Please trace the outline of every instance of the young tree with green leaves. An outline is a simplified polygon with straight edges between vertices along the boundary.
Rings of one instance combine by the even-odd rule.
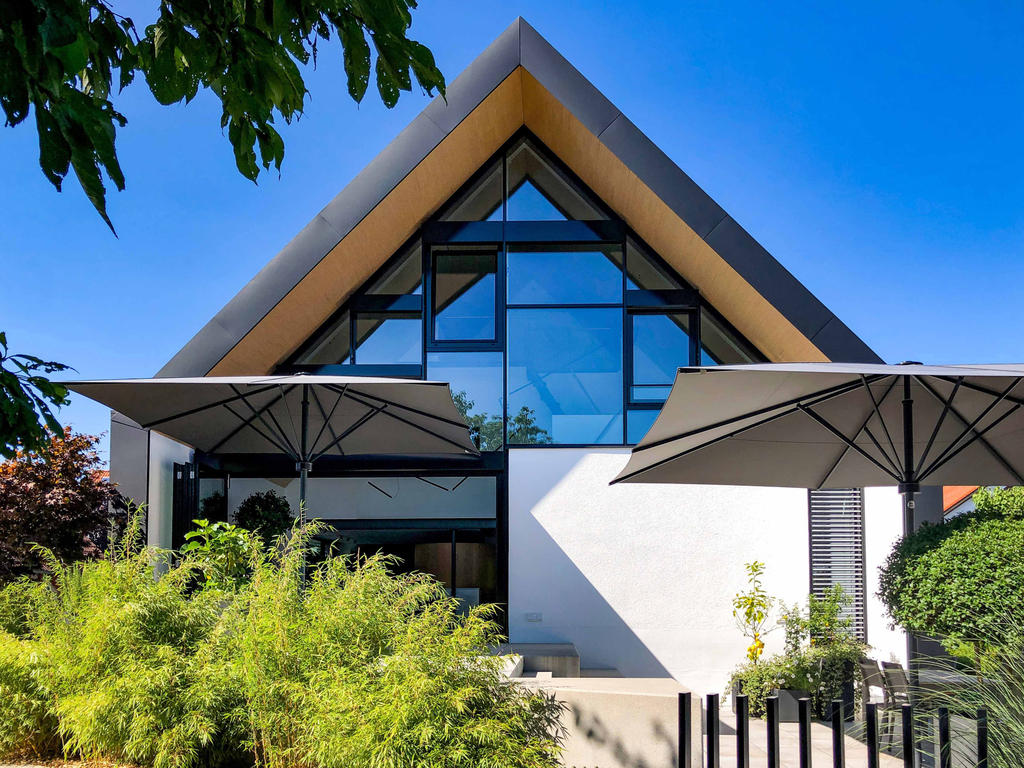
[[[745,565],[748,577],[748,589],[736,594],[733,600],[733,615],[743,635],[752,641],[746,653],[751,664],[756,664],[763,653],[765,645],[763,639],[769,630],[769,615],[776,601],[763,588],[762,577],[765,570],[764,562],[753,561]]]
[[[113,101],[116,95],[141,75],[159,104],[190,102],[204,88],[221,101],[220,129],[225,129],[240,173],[255,182],[261,169],[280,169],[284,156],[284,141],[274,125],[278,119],[288,123],[302,115],[308,93],[301,70],[335,40],[340,44],[350,97],[360,103],[373,79],[383,103],[391,108],[415,82],[428,93],[445,91],[445,82],[429,49],[408,36],[417,0],[160,0],[156,22],[142,29],[105,0],[29,0],[0,3],[0,103],[9,126],[16,126],[33,114],[39,139],[40,165],[45,177],[59,190],[70,169],[103,220],[114,229],[106,210],[104,175],[120,191],[126,184],[116,151],[116,130],[128,123]]]

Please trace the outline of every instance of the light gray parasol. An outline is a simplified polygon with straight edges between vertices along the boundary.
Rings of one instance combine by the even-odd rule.
[[[430,456],[464,456],[477,454],[464,419],[455,406],[447,383],[400,379],[310,375],[133,379],[65,382],[70,389],[114,409],[145,427],[169,436],[206,453],[256,454],[279,453],[294,458],[300,479],[300,504],[305,504],[307,477],[317,459],[329,455]]]
[[[948,366],[823,363],[784,363],[680,368],[669,397],[655,423],[633,451],[626,466],[612,482],[712,484],[826,488],[896,485],[904,496],[908,518],[920,485],[1024,485],[1024,365],[962,365]]]

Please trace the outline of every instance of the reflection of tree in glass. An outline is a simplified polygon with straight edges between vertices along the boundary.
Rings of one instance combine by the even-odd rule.
[[[524,405],[517,414],[509,419],[508,432],[508,441],[512,444],[547,444],[553,442],[550,434],[544,429],[537,426],[533,410]]]
[[[467,421],[472,439],[478,444],[480,450],[487,451],[500,450],[503,442],[503,432],[501,416],[490,416],[484,412],[472,413],[475,403],[470,399],[467,392],[461,391],[453,394],[453,398],[456,408]],[[509,420],[508,441],[513,444],[536,443],[551,443],[551,438],[547,431],[536,425],[533,411],[524,405],[518,413]]]

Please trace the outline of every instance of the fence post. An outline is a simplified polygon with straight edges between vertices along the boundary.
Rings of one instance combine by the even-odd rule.
[[[938,707],[939,752],[940,768],[952,768],[952,757],[950,739],[950,731],[949,710],[945,707]]]
[[[767,756],[768,768],[779,768],[780,764],[779,706],[779,700],[777,696],[769,696],[766,700],[767,730]]]
[[[692,768],[692,748],[691,743],[692,735],[691,726],[692,728],[691,692],[679,692],[677,701],[678,711],[678,753],[677,765],[681,768]]]
[[[748,715],[749,707],[748,696],[744,694],[736,695],[736,750],[737,754],[736,763],[737,768],[749,768],[750,764],[749,751],[749,722]]]
[[[866,709],[866,721],[867,763],[868,768],[879,768],[879,745],[878,740],[877,703],[868,703]]]
[[[832,725],[833,765],[834,768],[845,768],[845,730],[844,709],[842,699],[834,699],[832,703],[831,717]]]
[[[811,768],[811,734],[810,699],[806,698],[800,698],[798,702],[799,738],[799,762],[800,768]]]
[[[707,702],[707,729],[706,733],[707,745],[707,768],[720,768],[719,743],[720,724],[719,717],[719,694],[708,694],[706,698]]]
[[[901,709],[902,742],[903,760],[904,768],[915,768],[916,741],[914,727],[914,719],[913,706],[909,704],[903,704]]]
[[[986,709],[982,708],[977,711],[977,768],[988,768],[988,717]]]

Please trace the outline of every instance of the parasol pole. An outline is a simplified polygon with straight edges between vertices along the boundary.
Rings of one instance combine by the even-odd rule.
[[[913,409],[914,402],[911,393],[910,376],[904,375],[903,380],[903,397],[902,401],[903,423],[903,471],[904,475],[903,480],[897,487],[903,499],[903,519],[904,535],[911,533],[914,528],[915,495],[921,489],[915,473],[914,456],[914,432]]]
[[[311,461],[309,460],[308,441],[309,397],[309,386],[303,383],[302,388],[300,439],[300,457],[296,467],[299,472],[299,506],[300,522],[303,526],[306,522],[306,501],[308,474],[311,469]]]

